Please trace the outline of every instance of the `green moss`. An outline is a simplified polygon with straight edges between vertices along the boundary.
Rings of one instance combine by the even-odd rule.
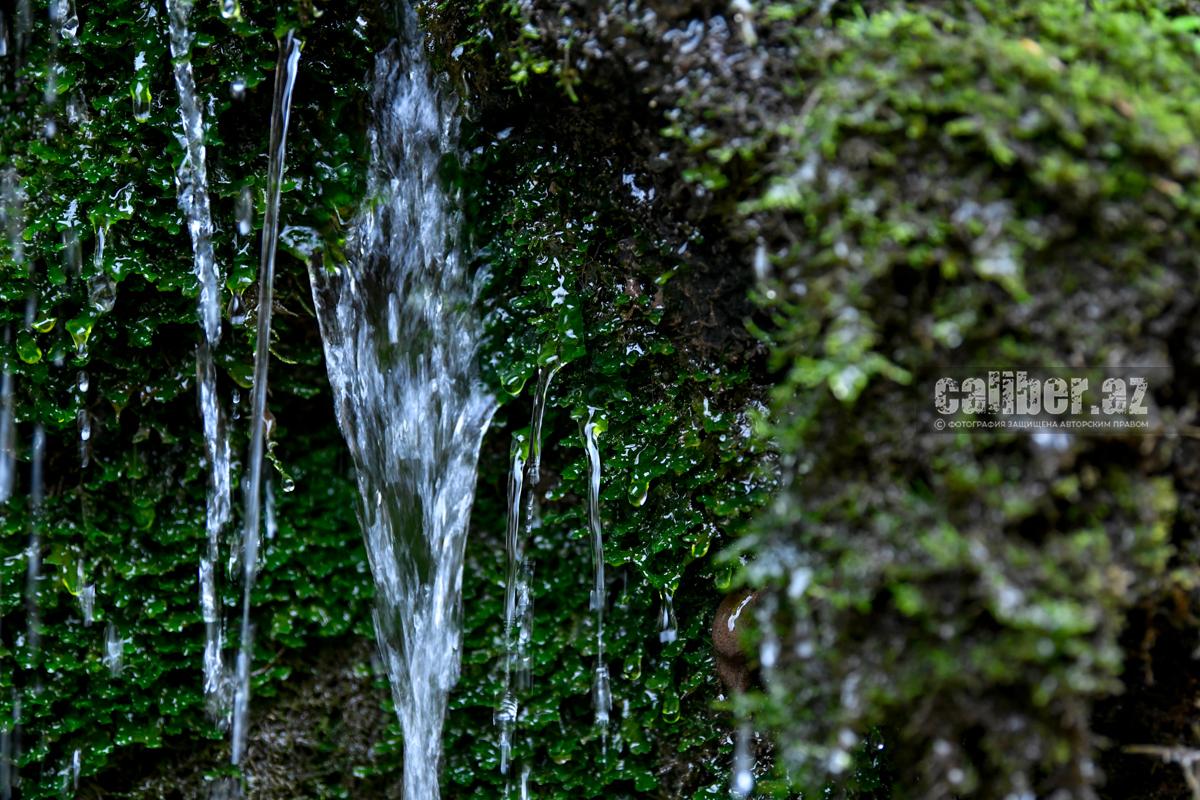
[[[1,357],[14,376],[20,467],[16,497],[6,506],[0,539],[4,568],[0,660],[17,668],[0,670],[0,717],[11,720],[19,694],[23,746],[18,762],[22,798],[66,796],[73,753],[78,750],[83,784],[113,785],[106,767],[120,763],[129,783],[152,768],[153,756],[129,769],[131,752],[162,752],[222,739],[206,714],[201,690],[203,625],[199,617],[197,563],[204,543],[202,446],[195,397],[196,292],[190,243],[176,203],[178,103],[167,46],[166,16],[161,4],[113,0],[79,5],[79,40],[62,39],[55,50],[45,14],[35,14],[27,52],[4,61],[0,152],[23,188],[23,240],[23,262],[6,245],[0,255],[0,327],[13,331]],[[255,309],[245,290],[257,268],[257,246],[235,232],[235,205],[244,185],[261,197],[277,25],[300,25],[306,42],[292,131],[283,219],[319,230],[330,248],[339,246],[341,222],[356,208],[361,169],[361,93],[371,48],[349,8],[331,10],[318,20],[304,10],[245,2],[238,19],[224,20],[212,2],[195,8],[192,60],[205,106],[218,261],[229,277],[221,302]],[[278,420],[274,456],[311,491],[286,494],[284,473],[272,477],[279,500],[279,536],[267,546],[257,594],[257,696],[269,699],[287,680],[276,659],[329,639],[364,633],[370,586],[349,509],[350,497],[326,397],[315,417],[306,399],[325,388],[303,264],[284,260],[279,271],[271,406]],[[47,500],[41,524],[42,566],[37,592],[37,648],[26,634],[25,567],[31,521],[26,510],[31,433],[36,422],[46,427]],[[222,399],[228,404],[252,359],[253,327],[228,325],[219,359]],[[111,624],[124,641],[124,668],[114,676],[104,662],[106,628]],[[86,584],[96,588],[95,623],[84,626],[78,596]],[[48,105],[41,92],[51,57],[58,66],[58,100]],[[292,432],[313,419],[326,419],[326,430]],[[231,95],[234,79],[246,84],[244,100]],[[91,438],[82,443],[77,427],[86,420]],[[32,325],[25,320],[27,298],[35,313]],[[225,759],[213,748],[211,768]]]

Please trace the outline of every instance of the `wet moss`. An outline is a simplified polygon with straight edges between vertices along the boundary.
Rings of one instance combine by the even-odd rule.
[[[1193,602],[1195,485],[1184,439],[1072,438],[1062,448],[1014,435],[932,436],[925,386],[950,365],[1141,365],[1164,369],[1153,412],[1167,429],[1195,413],[1193,312],[1196,162],[1196,20],[1187,4],[1030,2],[737,4],[522,4],[494,24],[521,36],[483,37],[442,11],[468,81],[479,64],[541,65],[512,83],[515,95],[555,89],[585,106],[631,109],[635,123],[618,129],[628,160],[683,179],[668,213],[719,240],[732,262],[760,273],[755,326],[771,350],[776,385],[761,431],[779,450],[781,492],[733,552],[745,557],[743,579],[763,590],[764,624],[753,652],[779,650],[764,691],[747,704],[778,741],[780,779],[763,787],[854,794],[879,782],[862,743],[881,731],[894,796],[1089,795],[1111,774],[1111,796],[1121,796],[1129,732],[1112,721],[1137,708],[1141,692],[1162,723],[1139,727],[1137,735],[1179,744],[1190,691],[1165,702],[1135,671],[1150,654],[1120,636],[1130,613]],[[615,135],[610,125],[582,135],[592,148]],[[1176,676],[1181,668],[1168,652],[1163,669]],[[1172,797],[1177,775],[1155,790]]]
[[[710,796],[726,791],[731,705],[773,734],[759,774],[762,792],[908,797],[1088,794],[1118,796],[1140,763],[1165,797],[1179,789],[1178,775],[1123,751],[1124,744],[1189,745],[1192,693],[1181,648],[1154,644],[1188,628],[1195,590],[1197,481],[1188,439],[1072,438],[1061,448],[1011,434],[928,436],[932,412],[923,387],[950,365],[1151,364],[1174,377],[1154,386],[1154,412],[1166,427],[1195,416],[1195,196],[1199,169],[1196,22],[1185,4],[1016,2],[584,4],[427,2],[431,53],[464,103],[464,153],[446,164],[447,182],[462,200],[488,313],[487,378],[504,403],[484,446],[465,584],[464,666],[447,725],[444,795],[463,798],[503,792],[492,716],[500,690],[505,479],[511,438],[526,431],[537,369],[561,363],[550,394],[535,540],[535,665],[515,750],[539,796]],[[174,97],[160,8],[121,0],[81,8],[79,43],[59,42],[59,101],[41,101],[51,38],[39,18],[21,61],[5,60],[1,151],[26,186],[26,263],[0,257],[2,354],[16,376],[22,463],[34,421],[50,433],[39,652],[23,639],[25,512],[4,515],[0,647],[17,669],[0,672],[0,719],[12,715],[13,687],[23,688],[23,797],[58,796],[76,747],[89,791],[156,797],[169,782],[153,759],[210,740],[214,774],[224,758],[199,694],[200,624],[195,596],[204,482],[192,385],[195,293],[189,246],[175,203]],[[320,643],[365,638],[370,585],[352,513],[351,480],[332,417],[301,258],[344,259],[344,227],[360,201],[365,79],[387,15],[354,6],[243,4],[238,20],[198,7],[195,70],[210,95],[209,155],[228,318],[254,312],[255,246],[232,231],[243,185],[260,194],[275,31],[299,23],[306,38],[284,202],[290,253],[279,271],[272,389],[278,485],[280,528],[257,587],[256,715],[270,723],[297,706],[310,721],[333,708],[298,704],[292,689],[386,707],[386,692],[358,650],[347,684],[295,679]],[[262,779],[254,791],[361,797],[393,791],[402,747],[395,723],[374,717],[369,730],[301,752],[321,766],[308,783]],[[592,723],[589,693],[595,657],[581,421],[594,408],[603,420],[601,500],[609,571],[606,649],[617,710],[606,743]],[[740,583],[760,589],[760,627],[746,650],[761,689],[730,703],[714,675],[708,631],[719,597]],[[220,356],[224,397],[247,385],[253,335],[246,325],[229,327]],[[102,662],[104,626],[111,620],[128,640],[125,671],[112,677]],[[97,588],[97,623],[78,618],[79,564]],[[91,422],[90,465],[78,467],[77,419]],[[665,597],[673,597],[678,638],[658,638]],[[262,761],[262,777],[288,765],[278,752]],[[148,766],[137,781],[115,780],[133,762]],[[244,101],[227,94],[235,78],[247,85]]]
[[[115,770],[130,780],[119,790],[129,796],[135,775],[152,773],[190,748],[212,753],[206,772],[226,761],[201,693],[203,626],[199,615],[197,565],[203,546],[204,469],[195,398],[196,294],[190,243],[176,203],[175,170],[182,156],[163,5],[118,0],[78,5],[78,37],[53,36],[45,13],[36,14],[23,46],[16,23],[8,28],[10,52],[1,67],[6,125],[0,136],[0,152],[23,192],[21,218],[6,196],[7,224],[23,234],[23,259],[6,244],[0,257],[0,329],[12,331],[3,344],[3,362],[14,376],[19,466],[15,497],[0,515],[4,583],[0,601],[0,718],[20,721],[17,768],[22,799],[73,795],[72,760],[78,751],[81,792],[109,786]],[[302,26],[305,58],[295,104],[284,218],[318,230],[331,249],[339,246],[341,223],[357,206],[362,165],[362,90],[372,45],[351,8],[333,9],[318,19],[301,8],[244,2],[236,18],[223,19],[215,2],[196,6],[192,59],[206,115],[218,260],[229,277],[221,298],[226,313],[219,391],[227,408],[246,384],[252,355],[252,325],[230,325],[230,316],[254,319],[254,296],[246,290],[257,268],[256,237],[238,234],[236,205],[244,189],[261,198],[277,27]],[[271,405],[276,421],[273,455],[283,469],[271,475],[279,502],[279,535],[266,547],[259,586],[256,696],[264,703],[286,685],[288,661],[320,641],[365,634],[370,586],[349,507],[350,489],[327,397],[319,397],[325,382],[302,262],[285,260],[279,271]],[[35,423],[46,427],[46,501],[41,522],[41,577],[37,589],[36,648],[26,630],[25,552],[29,540],[30,440]],[[123,667],[116,675],[104,661],[108,626],[123,643]],[[79,596],[88,585],[95,589],[95,621],[84,625]],[[43,93],[49,63],[56,64],[58,98],[49,101]],[[291,479],[314,484],[312,492],[285,493]],[[236,588],[230,578],[224,602],[231,609]]]

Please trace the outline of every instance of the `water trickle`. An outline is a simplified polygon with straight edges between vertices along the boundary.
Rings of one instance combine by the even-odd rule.
[[[276,537],[278,528],[275,513],[275,504],[274,495],[271,482],[266,482],[265,497],[265,527],[266,537],[268,541],[273,541]]]
[[[38,590],[40,581],[41,551],[41,510],[44,494],[44,473],[45,433],[42,423],[37,423],[34,428],[31,447],[30,508],[30,535],[27,553],[27,630],[26,641],[31,655],[36,655],[38,650],[38,640],[40,631],[38,601]]]
[[[217,391],[217,379],[213,353],[220,339],[219,275],[212,244],[212,225],[205,160],[204,123],[190,60],[191,35],[188,26],[192,0],[167,0],[171,50],[182,131],[179,138],[186,154],[177,174],[178,203],[185,216],[192,242],[194,270],[200,286],[199,317],[204,336],[197,350],[197,384],[209,474],[206,505],[207,551],[200,564],[200,586],[201,606],[206,625],[204,660],[204,686],[213,714],[223,721],[229,712],[230,683],[223,658],[224,634],[217,604],[216,571],[214,566],[219,563],[219,543],[221,532],[230,518],[230,458],[228,437],[224,427]]]
[[[110,276],[105,264],[105,244],[107,236],[107,226],[99,226],[96,233],[97,238],[93,258],[93,270],[88,282],[89,300],[90,305],[97,311],[101,313],[109,313],[115,305],[116,299],[116,284]]]
[[[588,519],[591,536],[593,567],[593,586],[591,594],[591,608],[596,616],[597,658],[593,687],[596,726],[605,728],[608,724],[612,700],[607,666],[604,653],[604,613],[606,602],[603,537],[600,515],[600,501],[601,461],[596,436],[606,428],[606,422],[594,416],[597,409],[589,407],[587,420],[582,427],[589,469]]]
[[[11,800],[13,787],[17,782],[17,772],[16,761],[18,757],[16,741],[21,715],[21,704],[19,695],[14,689],[11,718],[0,722],[0,800]]]
[[[190,49],[194,35],[188,30],[188,21],[192,7],[192,0],[167,0],[170,34],[170,49],[174,63],[174,77],[180,101],[179,108],[182,132],[179,138],[186,154],[177,175],[178,202],[186,217],[193,244],[195,272],[200,283],[200,304],[201,322],[209,344],[214,347],[220,337],[219,276],[212,245],[212,226],[206,166],[205,129],[202,106],[197,93],[190,58]]]
[[[670,592],[664,592],[662,597],[663,603],[660,620],[660,629],[659,638],[661,643],[667,644],[676,641],[678,634],[678,629],[673,606],[673,594]]]
[[[753,789],[755,782],[753,772],[754,760],[751,748],[753,733],[750,723],[742,721],[738,728],[733,759],[731,785],[731,791],[734,797],[745,798],[749,796]]]
[[[94,620],[95,596],[95,588],[94,584],[90,584],[81,587],[79,591],[79,598],[81,613],[85,627],[90,627]]]
[[[479,378],[477,355],[482,326],[474,310],[474,287],[457,246],[460,221],[439,181],[441,156],[457,142],[457,121],[450,102],[439,93],[425,58],[415,12],[406,4],[400,11],[401,36],[377,57],[374,78],[368,201],[354,223],[350,263],[327,269],[314,257],[309,266],[338,420],[354,463],[359,493],[358,513],[376,586],[375,628],[404,736],[404,796],[409,800],[431,800],[439,796],[438,774],[447,697],[459,674],[461,638],[461,588],[464,548],[473,496],[479,447],[496,404]]]
[[[261,514],[262,468],[264,456],[267,393],[274,268],[279,225],[279,207],[286,151],[286,141],[292,95],[296,79],[300,54],[300,41],[290,31],[280,43],[271,126],[267,189],[267,203],[264,220],[259,277],[257,335],[251,404],[250,439],[245,488],[242,542],[243,598],[240,644],[237,665],[233,723],[232,764],[239,764],[244,749],[247,729],[253,633],[250,620],[251,594],[257,571]]]
[[[133,113],[133,117],[136,122],[143,123],[150,119],[152,107],[152,98],[147,80],[135,73],[135,78],[130,90]]]
[[[237,224],[238,231],[241,236],[248,236],[252,230],[252,218],[254,210],[253,195],[251,186],[244,186],[240,193],[236,208]]]
[[[13,398],[14,378],[6,360],[0,373],[0,504],[6,503],[12,494],[16,471],[14,409]],[[4,337],[6,350],[11,338],[11,329],[6,326]]]
[[[109,622],[106,627],[105,640],[104,663],[112,676],[119,676],[123,669],[123,658],[125,641],[120,636],[118,629],[113,622]]]
[[[507,775],[513,738],[520,711],[519,691],[529,688],[531,681],[531,645],[533,620],[532,565],[525,551],[532,534],[535,512],[535,492],[540,476],[542,425],[551,382],[562,364],[556,362],[540,368],[533,399],[529,441],[521,435],[514,437],[511,453],[506,540],[507,567],[504,628],[505,642],[504,689],[495,716],[500,732],[500,772]],[[526,764],[521,774],[526,777],[528,768]]]
[[[86,408],[80,408],[77,413],[76,417],[79,439],[79,447],[81,467],[86,468],[90,462],[90,443],[92,432],[91,421],[91,417]]]

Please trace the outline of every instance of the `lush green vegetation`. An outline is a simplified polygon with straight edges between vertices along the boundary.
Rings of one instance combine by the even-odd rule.
[[[515,747],[539,798],[725,796],[734,713],[750,714],[775,745],[760,745],[763,793],[915,797],[1089,796],[1107,772],[1107,796],[1182,796],[1179,769],[1122,750],[1128,744],[1193,746],[1197,489],[1190,438],[1076,438],[1047,445],[1024,435],[928,435],[930,381],[952,365],[1150,365],[1170,371],[1152,398],[1161,425],[1189,424],[1196,411],[1195,245],[1200,204],[1200,21],[1184,3],[1100,2],[656,3],[642,7],[487,0],[422,5],[432,56],[463,103],[462,157],[446,161],[446,185],[463,200],[472,256],[486,281],[487,376],[503,403],[485,442],[464,583],[464,666],[445,733],[444,795],[502,796],[493,712],[500,692],[506,486],[510,444],[528,433],[537,367],[559,358],[546,420],[535,561],[535,664]],[[20,695],[22,798],[70,796],[72,754],[80,752],[81,796],[194,797],[227,767],[227,744],[203,708],[197,563],[203,548],[204,465],[195,397],[196,294],[190,244],[175,198],[178,117],[163,7],[134,0],[80,1],[78,39],[53,35],[41,11],[23,48],[12,23],[2,73],[0,159],[24,187],[24,257],[0,247],[0,355],[15,377],[21,480],[0,521],[0,719],[12,719]],[[229,18],[212,2],[195,8],[193,63],[205,103],[218,259],[226,272],[220,382],[241,457],[256,310],[257,235],[236,232],[245,187],[261,213],[276,34],[295,27],[305,39],[283,198],[284,249],[277,276],[270,406],[278,534],[267,543],[254,601],[258,631],[248,787],[258,797],[373,797],[395,793],[402,743],[371,651],[370,580],[353,512],[353,480],[333,418],[304,263],[310,229],[326,266],[344,261],[345,227],[362,201],[368,74],[392,19],[374,3],[246,2]],[[606,637],[616,716],[605,742],[592,724],[590,689],[594,660],[582,421],[591,407],[604,419],[602,500],[610,600]],[[715,675],[709,629],[720,598],[741,584],[761,589],[748,645],[755,689],[729,700]],[[48,432],[36,649],[26,633],[27,472],[34,424]],[[126,642],[119,674],[104,663],[108,625]],[[95,584],[95,622],[83,625],[78,594]],[[673,601],[676,641],[660,642],[661,613]],[[43,96],[52,63],[58,98]]]

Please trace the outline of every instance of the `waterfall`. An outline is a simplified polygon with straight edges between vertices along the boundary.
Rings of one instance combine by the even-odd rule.
[[[401,35],[377,57],[374,77],[368,200],[353,225],[350,263],[328,269],[314,260],[309,267],[338,421],[352,457],[360,497],[357,510],[377,591],[375,629],[405,741],[404,782],[407,800],[437,799],[441,736],[448,693],[457,680],[460,661],[462,568],[479,448],[496,403],[481,382],[476,361],[482,326],[473,308],[476,292],[457,247],[459,216],[438,179],[441,156],[456,145],[457,124],[451,101],[439,93],[425,56],[414,10],[406,5],[401,10]]]

